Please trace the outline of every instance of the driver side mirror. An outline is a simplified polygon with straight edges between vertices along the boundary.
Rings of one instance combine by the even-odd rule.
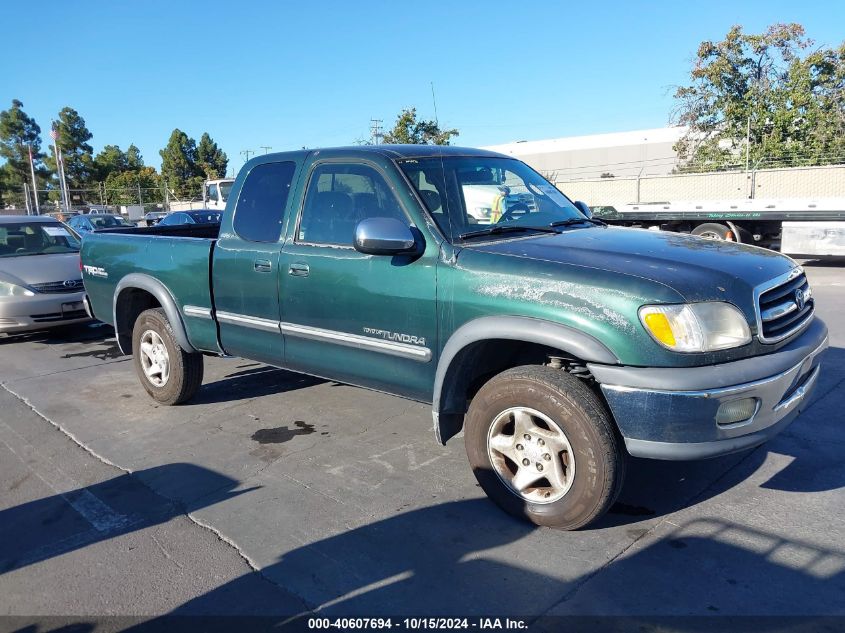
[[[593,214],[591,209],[585,202],[581,201],[577,201],[573,203],[577,209],[587,218],[592,218]]]
[[[361,220],[356,226],[354,238],[354,248],[362,253],[376,255],[395,255],[413,252],[416,248],[416,240],[409,226],[395,218],[377,217]]]

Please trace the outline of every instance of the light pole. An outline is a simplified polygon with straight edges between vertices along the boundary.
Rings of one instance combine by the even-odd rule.
[[[34,201],[34,207],[35,215],[40,215],[40,208],[39,203],[36,176],[34,168],[33,158],[31,144],[28,147],[28,152],[31,174],[33,195]]]
[[[63,211],[66,213],[70,211],[69,198],[65,175],[63,158],[57,142],[58,132],[54,125],[51,129],[50,135],[53,140],[58,172],[59,172],[60,184],[62,199]]]

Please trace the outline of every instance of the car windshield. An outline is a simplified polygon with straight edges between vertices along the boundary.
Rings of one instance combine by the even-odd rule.
[[[505,239],[521,233],[530,234],[530,227],[548,228],[554,223],[585,218],[580,212],[559,190],[524,163],[514,159],[491,157],[433,157],[401,160],[398,164],[411,182],[440,228],[452,241],[470,239],[482,234],[490,239]]]
[[[232,182],[222,182],[219,184],[219,188],[220,196],[221,200],[225,202],[228,198],[231,190],[234,183]]]
[[[0,224],[0,257],[10,257],[78,252],[80,247],[80,243],[65,226],[57,222],[30,222],[23,221],[19,222]]]

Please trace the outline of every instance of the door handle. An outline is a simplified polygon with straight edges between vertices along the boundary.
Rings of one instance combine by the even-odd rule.
[[[303,263],[292,263],[289,268],[289,274],[293,276],[308,276],[310,271],[309,266]]]
[[[262,259],[258,259],[254,261],[254,270],[258,272],[271,272],[272,268],[272,263],[268,260]]]

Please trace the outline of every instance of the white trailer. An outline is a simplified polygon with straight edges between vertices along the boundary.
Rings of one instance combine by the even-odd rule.
[[[690,233],[705,238],[740,242],[780,249],[783,253],[798,257],[812,258],[845,256],[845,198],[820,198],[816,199],[745,199],[718,201],[688,201],[623,205],[619,207],[594,207],[595,217],[616,225]]]

